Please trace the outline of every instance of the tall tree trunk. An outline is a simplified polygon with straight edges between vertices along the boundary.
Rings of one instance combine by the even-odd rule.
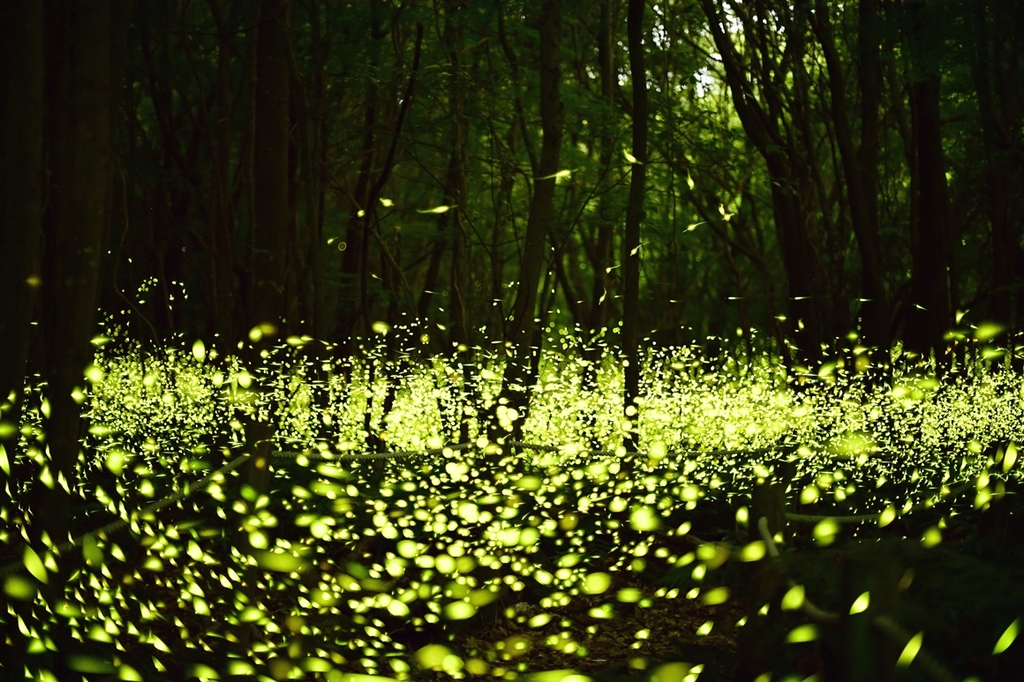
[[[467,7],[466,0],[446,0],[443,35],[450,71],[450,105],[452,117],[451,143],[453,155],[446,184],[454,205],[452,220],[452,251],[449,293],[450,333],[450,345],[455,351],[457,368],[462,380],[449,382],[451,389],[459,394],[454,396],[454,405],[459,406],[458,423],[458,434],[453,434],[460,443],[469,439],[469,422],[460,408],[467,399],[466,391],[473,393],[472,351],[466,301],[469,285],[469,267],[466,225],[468,195],[466,169],[466,150],[468,135],[468,126],[464,111],[465,96],[462,72],[461,57],[464,14]]]
[[[236,207],[231,188],[231,131],[234,114],[230,99],[230,66],[234,51],[232,40],[234,33],[217,0],[208,0],[218,33],[216,96],[216,122],[213,127],[214,147],[211,167],[212,185],[212,206],[210,212],[208,243],[210,250],[210,280],[212,288],[208,330],[218,336],[225,349],[237,342],[236,335],[240,331],[236,326],[240,311],[236,305],[237,295],[233,241],[236,227]]]
[[[594,393],[598,388],[598,376],[603,354],[602,346],[598,342],[598,338],[608,327],[613,298],[611,291],[613,281],[608,271],[611,265],[616,221],[610,200],[610,192],[601,192],[598,205],[597,234],[590,257],[593,270],[593,281],[589,309],[589,319],[585,320],[582,354],[585,363],[583,367],[582,388],[583,392]],[[615,36],[612,0],[603,0],[601,5],[600,32],[598,38],[598,54],[601,84],[601,99],[610,112],[614,111],[617,76],[615,69]],[[605,174],[611,166],[615,145],[614,128],[609,122],[600,138],[600,166]],[[594,407],[589,408],[584,415],[584,429],[588,434],[591,450],[599,450],[601,445],[596,436],[597,416],[596,400],[587,402]]]
[[[1020,245],[1024,190],[1021,186],[1022,169],[1019,161],[1014,159],[1012,150],[1007,143],[1008,131],[1019,129],[1022,113],[1015,105],[1017,97],[1005,91],[1005,84],[1018,82],[1020,74],[1016,59],[1007,59],[1006,40],[1020,40],[1020,36],[1012,38],[993,28],[1010,24],[1004,5],[998,2],[977,2],[965,19],[976,31],[978,48],[972,61],[972,74],[978,101],[983,144],[985,205],[991,228],[992,269],[991,297],[988,313],[993,320],[1004,325],[1007,332],[1000,340],[1007,341],[1011,331],[1019,331],[1024,323],[1020,313],[1024,306],[1024,280],[1024,250]]]
[[[910,71],[909,78],[912,150],[911,197],[912,205],[911,240],[912,270],[905,333],[906,349],[927,358],[932,350],[940,361],[944,349],[943,338],[951,323],[950,312],[948,213],[948,201],[939,110],[940,92],[940,76],[935,58],[935,46],[925,41],[935,40],[933,24],[937,18],[927,0],[912,0],[909,4],[909,29]]]
[[[289,136],[288,132],[289,80],[287,20],[288,15],[287,0],[261,0],[260,23],[257,36],[254,167],[254,197],[255,219],[253,239],[253,262],[250,324],[254,326],[266,323],[274,327],[281,325],[286,306],[285,295],[285,267],[290,246],[287,241],[290,213],[288,163]]]
[[[847,89],[843,63],[835,44],[828,8],[823,0],[816,0],[816,10],[811,16],[811,22],[824,54],[830,89],[829,106],[840,156],[851,221],[860,254],[862,303],[860,311],[862,330],[860,342],[875,348],[875,361],[885,358],[890,346],[889,329],[890,313],[884,282],[877,210],[877,170],[879,86],[878,57],[877,0],[861,1],[858,31],[859,58],[857,71],[860,88],[861,143],[859,148],[855,145],[852,126],[848,116]]]
[[[115,138],[114,133],[127,31],[128,6],[116,0],[54,0],[46,4],[47,24],[47,119],[50,192],[44,217],[44,241],[42,301],[46,359],[42,374],[47,382],[51,411],[45,425],[50,455],[49,469],[55,484],[51,487],[37,482],[33,522],[35,532],[45,531],[52,542],[63,542],[70,531],[70,490],[75,486],[75,471],[82,429],[79,408],[71,393],[83,383],[83,370],[92,358],[89,340],[94,333],[101,257],[109,226]]]
[[[760,89],[768,105],[759,102],[731,37],[713,0],[701,0],[701,4],[722,60],[734,107],[748,137],[765,161],[770,179],[773,215],[788,283],[790,332],[797,346],[797,357],[784,359],[811,366],[821,359],[821,344],[831,329],[825,312],[827,296],[823,267],[810,232],[811,217],[801,202],[802,187],[796,166],[803,162],[793,141],[783,134],[779,124],[785,114],[778,85],[790,77],[785,73],[763,73]],[[788,61],[802,69],[800,58],[787,53]],[[799,40],[794,36],[787,45],[799,45]],[[793,31],[804,30],[798,24]],[[784,64],[776,68],[786,70]],[[764,54],[761,59],[770,61]]]
[[[254,217],[251,260],[252,264],[248,324],[250,329],[258,327],[261,332],[252,345],[249,360],[254,367],[259,363],[261,350],[267,348],[269,341],[282,332],[286,307],[285,270],[288,248],[287,238],[290,215],[289,190],[288,131],[289,82],[287,17],[289,0],[261,0],[259,29],[257,33],[253,163]],[[273,429],[273,417],[262,421],[252,417],[247,425],[246,438],[253,450],[248,472],[249,484],[259,493],[265,493],[269,482],[269,452]]]
[[[260,353],[269,346],[269,342],[294,321],[284,319],[287,310],[285,269],[291,244],[287,241],[290,220],[289,183],[289,69],[288,0],[261,0],[259,25],[256,40],[253,172],[253,218],[251,286],[247,325],[260,330],[249,349],[249,362],[254,369],[260,362]],[[245,437],[250,456],[247,466],[247,483],[259,494],[266,494],[269,486],[271,450],[275,433],[273,412],[268,416],[249,415],[246,420]],[[233,645],[238,655],[246,655],[252,634],[252,624],[239,624]],[[255,566],[249,566],[243,579],[246,596],[252,599],[257,591]],[[236,533],[239,542],[246,543],[244,534]],[[269,388],[264,384],[257,389],[265,394]]]
[[[513,440],[520,440],[529,405],[529,395],[536,382],[536,373],[532,371],[534,354],[540,353],[540,348],[532,346],[536,324],[538,289],[543,269],[548,261],[546,257],[547,235],[554,217],[554,193],[560,160],[564,113],[560,95],[560,9],[558,0],[542,0],[539,21],[540,33],[539,98],[543,138],[530,206],[518,283],[506,340],[510,345],[499,401],[519,414],[513,425]],[[491,423],[492,435],[497,435],[497,425],[492,417]]]
[[[43,3],[33,0],[12,0],[0,3],[0,121],[4,122],[0,130],[0,292],[0,317],[5,331],[0,336],[0,407],[10,399],[10,407],[1,413],[0,420],[16,425],[20,422],[23,389],[32,329],[30,325],[42,276],[41,270],[43,191],[43,128],[45,67],[44,54],[44,20]],[[13,460],[19,431],[11,428],[9,437],[0,436],[0,447],[5,449],[8,463]],[[5,473],[0,469],[0,488],[5,487]]]
[[[629,0],[627,22],[628,45],[633,102],[632,154],[635,159],[632,163],[630,187],[622,252],[623,274],[623,325],[622,338],[625,367],[624,390],[625,415],[631,426],[623,442],[628,452],[635,452],[638,445],[638,435],[636,431],[640,369],[637,321],[639,302],[640,245],[640,230],[644,215],[644,196],[646,177],[648,118],[648,98],[644,60],[643,27],[643,12],[645,0]]]

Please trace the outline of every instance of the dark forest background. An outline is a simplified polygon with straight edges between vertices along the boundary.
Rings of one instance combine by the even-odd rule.
[[[19,387],[36,374],[50,386],[49,444],[58,469],[70,476],[81,433],[73,391],[92,355],[91,339],[103,321],[152,346],[179,335],[231,353],[262,324],[264,340],[302,334],[331,343],[335,356],[355,351],[355,338],[402,325],[416,343],[470,360],[476,348],[507,343],[506,386],[531,385],[544,328],[570,329],[583,341],[586,360],[614,347],[627,357],[626,394],[636,396],[637,349],[645,342],[684,343],[759,329],[791,367],[807,366],[857,345],[865,363],[881,364],[895,340],[922,357],[944,355],[952,331],[985,325],[1004,346],[1024,322],[1022,225],[1024,211],[1024,6],[1016,0],[664,0],[486,0],[176,0],[5,0],[0,3],[0,396],[8,396],[4,420],[17,423]]]

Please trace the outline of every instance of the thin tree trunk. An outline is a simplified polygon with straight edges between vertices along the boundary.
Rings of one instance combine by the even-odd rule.
[[[629,58],[633,97],[632,154],[635,159],[632,163],[630,188],[622,252],[624,297],[623,302],[623,326],[622,337],[625,368],[624,391],[625,416],[631,425],[623,440],[626,451],[635,452],[638,445],[637,418],[640,369],[640,356],[638,352],[638,322],[640,258],[640,230],[644,215],[644,197],[646,177],[648,112],[648,99],[644,61],[643,22],[644,0],[629,0],[627,26]]]
[[[529,395],[536,381],[536,374],[532,371],[534,355],[541,350],[532,346],[536,324],[538,288],[546,262],[547,235],[554,217],[554,193],[561,152],[564,113],[560,95],[560,10],[558,0],[542,0],[539,21],[540,30],[539,95],[543,138],[527,225],[523,255],[520,265],[519,283],[512,309],[512,315],[506,340],[510,346],[499,400],[519,414],[513,425],[513,440],[520,440],[529,405]],[[491,417],[492,437],[498,434],[496,419]]]
[[[943,337],[950,325],[950,313],[947,193],[939,107],[940,95],[940,76],[920,41],[931,40],[929,24],[937,19],[926,0],[913,0],[909,4],[910,33],[908,37],[911,59],[910,92],[913,169],[911,187],[912,214],[911,231],[912,272],[905,338],[907,349],[925,358],[933,351],[940,362],[944,351]]]
[[[0,292],[0,318],[5,330],[0,336],[0,406],[10,400],[10,410],[4,410],[3,419],[17,425],[20,421],[23,388],[32,333],[32,322],[37,292],[42,279],[41,266],[43,195],[43,126],[45,69],[43,4],[35,0],[13,0],[0,3],[0,121],[4,122],[0,130]],[[18,432],[15,428],[9,437],[0,437],[0,447],[5,448],[8,465],[14,458]],[[0,488],[6,483],[5,473],[0,469]]]
[[[877,69],[877,1],[862,2],[858,39],[860,50],[859,74],[861,87],[861,118],[862,122],[861,149],[856,148],[847,111],[847,90],[842,61],[835,45],[828,9],[824,0],[816,0],[816,10],[810,19],[824,54],[830,89],[829,107],[841,161],[852,226],[860,253],[862,306],[860,312],[862,330],[861,343],[877,348],[876,357],[882,357],[889,349],[889,308],[884,283],[877,213],[877,122],[878,118]],[[875,69],[874,74],[864,72],[869,68]]]
[[[712,0],[700,0],[723,63],[726,79],[737,114],[751,142],[765,161],[771,183],[772,210],[788,284],[790,332],[797,346],[797,358],[791,358],[784,351],[784,361],[812,366],[821,359],[821,345],[829,326],[825,314],[825,280],[821,262],[809,230],[811,217],[801,203],[802,186],[794,166],[802,163],[792,140],[784,136],[778,125],[785,112],[778,89],[777,79],[772,76],[769,55],[764,53],[756,71],[761,72],[761,91],[768,105],[763,106],[754,95],[754,90],[730,36]],[[802,30],[801,26],[794,26],[794,31]],[[792,45],[799,45],[794,36]],[[789,55],[791,61],[797,58]]]
[[[220,336],[220,342],[226,348],[236,342],[236,320],[239,312],[235,303],[237,296],[234,272],[235,268],[233,241],[236,224],[236,208],[231,189],[230,167],[232,158],[231,147],[231,131],[234,112],[230,100],[230,66],[234,51],[232,43],[233,33],[220,7],[218,0],[208,0],[217,28],[218,36],[216,96],[217,114],[214,129],[214,144],[212,169],[212,207],[210,213],[209,234],[211,281],[213,287],[209,331]]]

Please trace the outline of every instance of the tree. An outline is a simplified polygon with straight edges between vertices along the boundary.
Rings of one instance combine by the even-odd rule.
[[[5,331],[0,337],[0,406],[4,406],[1,419],[6,424],[17,425],[20,420],[25,375],[32,334],[31,324],[41,279],[42,218],[44,189],[43,167],[44,57],[44,16],[42,3],[32,0],[13,0],[0,4],[0,121],[4,122],[0,134],[0,292],[0,315]],[[8,465],[15,453],[18,429],[13,428],[0,437],[0,448],[5,448]]]
[[[561,76],[559,52],[560,48],[560,9],[558,0],[542,0],[539,15],[539,103],[543,138],[539,161],[536,168],[517,287],[507,334],[509,349],[499,402],[517,411],[519,417],[514,426],[514,440],[520,440],[528,408],[529,394],[536,381],[534,355],[541,350],[534,346],[537,309],[537,293],[546,259],[547,235],[552,223],[554,194],[560,162],[564,118],[563,105],[559,96]]]
[[[42,314],[45,354],[42,374],[48,388],[50,415],[45,424],[50,456],[48,477],[54,484],[36,483],[33,523],[36,534],[45,531],[53,543],[65,540],[70,529],[70,506],[82,426],[78,405],[72,394],[84,383],[83,372],[91,360],[90,339],[95,332],[95,317],[102,249],[109,229],[115,150],[114,143],[128,16],[127,4],[118,0],[90,0],[86,3],[55,0],[47,5],[47,159],[49,170],[49,197],[43,217],[44,233]]]
[[[860,118],[859,143],[854,134],[854,126],[850,120],[848,98],[850,94],[845,73],[846,66],[837,46],[829,10],[824,0],[815,0],[815,8],[811,15],[811,25],[823,51],[829,87],[829,107],[836,143],[842,163],[842,176],[854,234],[858,244],[861,266],[861,342],[874,347],[876,364],[881,364],[890,346],[890,313],[882,262],[878,212],[878,172],[879,114],[881,79],[879,56],[879,0],[862,0],[859,4],[855,63],[858,94],[856,112]]]
[[[977,99],[981,139],[983,210],[991,227],[991,299],[987,308],[992,320],[1005,326],[1008,331],[1021,329],[1024,324],[1024,250],[1020,244],[1024,231],[1022,220],[1024,213],[1024,156],[1020,142],[1011,131],[1020,130],[1024,117],[1024,106],[1014,84],[1022,77],[1022,37],[1019,31],[1001,30],[1005,26],[1019,26],[1024,19],[1021,4],[1004,0],[987,0],[982,2],[965,3],[965,25],[969,27],[972,40],[969,44],[972,80]]]
[[[622,342],[625,367],[624,396],[625,414],[631,425],[625,440],[627,450],[635,451],[638,445],[635,424],[639,394],[640,358],[638,351],[637,337],[640,278],[640,230],[644,215],[644,195],[646,179],[648,102],[644,59],[643,20],[644,0],[629,0],[627,25],[630,67],[633,96],[633,126],[631,179],[622,254],[624,289]]]
[[[807,15],[806,5],[766,7],[762,1],[752,6],[731,6],[741,22],[748,52],[741,55],[721,13],[712,0],[700,0],[715,43],[721,57],[735,110],[751,142],[764,159],[771,185],[771,206],[788,283],[790,332],[797,346],[797,364],[812,364],[822,357],[822,343],[835,335],[836,328],[824,292],[828,291],[819,251],[812,236],[813,214],[805,203],[815,192],[808,173],[811,169],[806,151],[811,142],[799,117],[807,115],[805,74]],[[795,89],[791,105],[784,102],[783,84],[791,79]],[[748,70],[744,65],[743,57],[752,67]],[[784,46],[779,40],[785,34]]]
[[[906,42],[910,60],[908,78],[910,109],[911,156],[910,161],[911,189],[911,239],[912,269],[910,287],[910,303],[907,307],[905,340],[908,350],[926,358],[933,351],[938,359],[944,355],[944,335],[951,325],[950,306],[950,243],[948,221],[948,200],[939,105],[940,101],[941,75],[938,66],[938,56],[941,46],[935,5],[927,0],[911,0],[907,6]]]

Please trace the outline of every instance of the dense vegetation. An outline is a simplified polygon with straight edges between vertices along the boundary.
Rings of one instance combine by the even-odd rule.
[[[372,371],[386,351],[372,343],[358,359],[317,368],[307,361],[303,341],[277,348],[260,368],[208,351],[200,342],[154,355],[103,336],[83,404],[92,427],[77,467],[75,545],[40,554],[20,544],[25,510],[5,506],[4,624],[20,628],[29,669],[52,679],[140,679],[258,675],[266,679],[393,679],[505,677],[551,671],[546,679],[745,679],[769,672],[792,679],[838,672],[842,634],[799,611],[805,597],[826,609],[842,609],[847,568],[869,555],[893,560],[900,601],[891,614],[955,675],[1008,680],[1021,661],[1015,639],[1023,599],[1020,548],[1009,539],[1021,531],[1016,449],[996,446],[1024,439],[1019,375],[973,362],[945,384],[897,369],[893,386],[867,391],[862,378],[834,366],[794,391],[781,363],[741,355],[706,358],[697,348],[653,348],[644,359],[638,455],[622,450],[621,365],[604,361],[594,391],[582,391],[572,341],[545,355],[523,437],[535,445],[491,442],[477,416],[500,395],[501,357],[474,366],[468,391],[452,358],[408,363],[388,413],[377,409],[393,375]],[[827,517],[776,535],[782,554],[774,561],[752,518],[751,492],[789,464],[789,511]],[[244,421],[274,417],[272,476],[262,495],[238,477],[239,453],[247,452]],[[36,397],[21,434],[24,456],[1,463],[31,481],[44,466],[43,404]],[[362,455],[366,424],[382,435],[387,458]],[[917,679],[923,669],[911,644],[902,679]],[[451,442],[467,420],[470,443]]]
[[[779,674],[877,680],[893,674],[1009,676],[1020,656],[1018,441],[1024,325],[1024,108],[1024,4],[1016,0],[492,0],[167,0],[0,0],[0,454],[4,671],[152,678],[235,673],[270,677],[475,676],[570,668],[598,677],[641,672],[659,680]]]

